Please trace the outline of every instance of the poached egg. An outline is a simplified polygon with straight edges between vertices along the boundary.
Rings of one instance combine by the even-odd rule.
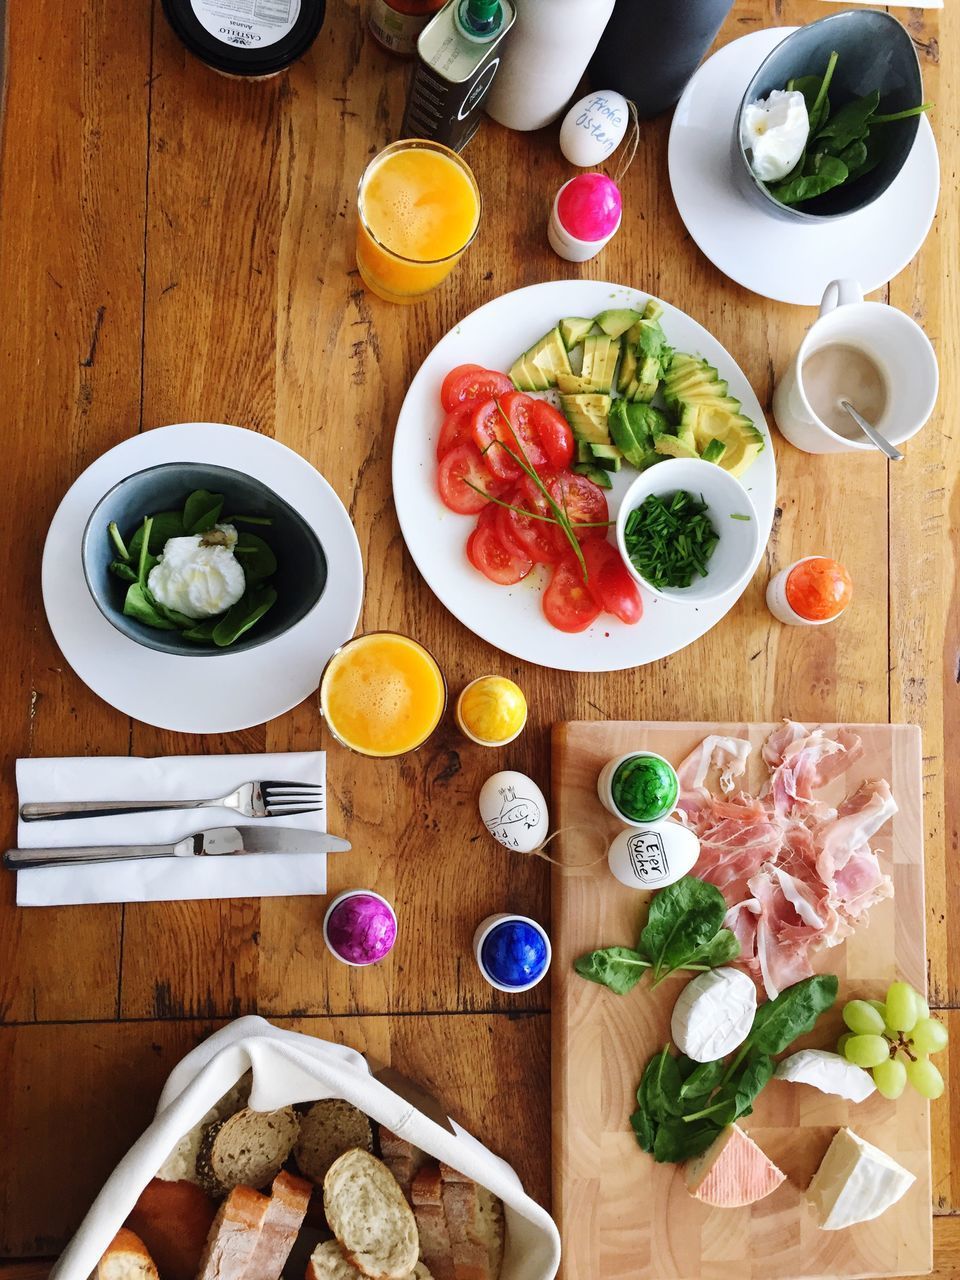
[[[149,591],[159,603],[192,619],[204,619],[223,613],[240,599],[245,589],[245,573],[234,554],[238,531],[231,525],[218,525],[208,533],[172,538],[165,544],[158,563],[149,573],[148,584]]]
[[[786,177],[796,165],[806,145],[810,130],[809,119],[804,95],[798,91],[773,90],[768,97],[746,105],[741,118],[741,142],[755,176],[764,182],[774,182]]]

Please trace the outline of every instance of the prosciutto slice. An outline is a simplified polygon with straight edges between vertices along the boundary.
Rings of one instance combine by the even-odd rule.
[[[842,796],[842,776],[864,753],[858,735],[843,728],[831,734],[787,720],[765,741],[760,754],[770,774],[757,797],[735,788],[745,772],[752,747],[746,739],[709,735],[679,767],[681,817],[702,842],[696,873],[722,891],[729,908],[725,922],[741,943],[740,963],[771,998],[813,972],[811,955],[848,937],[872,906],[893,894],[892,880],[882,869],[870,842],[898,809],[885,780],[864,781],[854,793]],[[712,793],[707,781],[716,770],[719,795]]]

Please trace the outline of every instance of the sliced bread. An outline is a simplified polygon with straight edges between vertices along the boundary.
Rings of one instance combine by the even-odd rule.
[[[324,1099],[314,1103],[301,1118],[299,1134],[294,1150],[297,1167],[304,1176],[321,1186],[329,1168],[336,1159],[346,1151],[356,1148],[372,1151],[372,1131],[369,1118],[350,1103],[342,1099]]]
[[[298,1136],[299,1118],[291,1106],[270,1112],[257,1112],[245,1107],[231,1116],[210,1126],[204,1134],[197,1160],[197,1181],[210,1195],[220,1196],[241,1185],[261,1189],[275,1177],[289,1156]]]
[[[295,1242],[304,1219],[313,1189],[311,1182],[282,1171],[273,1181],[269,1205],[265,1215],[257,1244],[245,1273],[246,1280],[278,1280]]]
[[[399,1137],[381,1125],[379,1129],[380,1150],[382,1159],[397,1180],[408,1202],[412,1202],[412,1183],[416,1174],[429,1158],[422,1150],[403,1138]]]
[[[357,1280],[358,1274],[356,1269],[344,1256],[339,1244],[335,1241],[329,1241],[319,1246],[312,1254],[306,1272],[306,1280]],[[426,1266],[419,1260],[407,1280],[434,1280]]]
[[[247,1072],[214,1106],[195,1127],[183,1135],[157,1172],[157,1178],[170,1181],[185,1180],[196,1181],[197,1158],[205,1131],[210,1125],[227,1118],[246,1105],[252,1085],[252,1072]]]
[[[328,1222],[345,1255],[355,1268],[373,1280],[405,1280],[415,1268],[420,1253],[417,1227],[414,1215],[394,1177],[384,1164],[365,1150],[353,1149],[340,1156],[329,1168],[323,1184],[324,1206]]]
[[[159,1280],[157,1267],[142,1240],[131,1230],[125,1227],[120,1229],[100,1260],[97,1270],[98,1280]]]
[[[272,1200],[247,1186],[238,1186],[231,1191],[221,1206],[213,1222],[197,1273],[197,1280],[249,1280],[249,1267],[256,1250]]]
[[[166,1181],[155,1178],[144,1188],[125,1225],[138,1235],[156,1264],[163,1280],[194,1280],[216,1211],[216,1205],[195,1183],[186,1180]]]
[[[464,1175],[441,1163],[443,1207],[450,1235],[454,1266],[454,1280],[497,1280],[501,1269],[505,1234],[503,1206],[499,1199]]]
[[[451,1240],[443,1205],[442,1192],[442,1180],[439,1165],[434,1161],[423,1164],[412,1180],[411,1197],[419,1233],[421,1256],[437,1280],[455,1280],[455,1273]]]

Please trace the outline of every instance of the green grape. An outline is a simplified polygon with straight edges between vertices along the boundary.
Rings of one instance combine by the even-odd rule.
[[[872,1073],[877,1090],[887,1099],[896,1099],[903,1093],[907,1080],[906,1068],[900,1060],[888,1058],[875,1066]]]
[[[917,1021],[930,1018],[930,1011],[928,1003],[920,993],[915,991],[914,995],[917,1008]]]
[[[909,1039],[914,1049],[921,1054],[927,1054],[939,1052],[946,1047],[949,1038],[947,1028],[940,1021],[930,1018],[926,1018],[917,1022],[909,1035]]]
[[[866,1001],[870,1006],[877,1010],[886,1022],[886,1007],[883,1001],[872,999]]]
[[[836,1052],[841,1055],[844,1055],[844,1049],[847,1042],[853,1038],[853,1033],[848,1031],[840,1036],[838,1039],[836,1047]]]
[[[907,1062],[905,1069],[907,1079],[912,1087],[924,1097],[932,1100],[940,1097],[944,1090],[944,1081],[937,1067],[926,1057],[922,1057],[913,1062]]]
[[[844,1056],[849,1062],[864,1068],[872,1068],[889,1058],[890,1046],[884,1037],[878,1034],[863,1034],[854,1036],[844,1045]]]
[[[896,1032],[908,1032],[914,1027],[918,1016],[915,993],[912,987],[904,982],[897,981],[891,984],[886,995],[886,1012],[885,1019],[886,1025]]]
[[[879,1012],[864,1000],[852,1000],[845,1005],[842,1014],[843,1020],[846,1025],[855,1036],[872,1035],[881,1036],[885,1023],[884,1017]]]

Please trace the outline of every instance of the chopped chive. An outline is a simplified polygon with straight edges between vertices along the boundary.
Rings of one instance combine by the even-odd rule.
[[[624,539],[631,561],[639,573],[655,588],[690,586],[696,575],[707,577],[707,565],[719,540],[719,536],[706,513],[708,509],[702,495],[698,499],[681,489],[665,499],[652,494],[629,515],[625,524]]]
[[[730,518],[735,520],[744,521],[750,522],[751,518],[749,515],[740,513],[731,513]]]

